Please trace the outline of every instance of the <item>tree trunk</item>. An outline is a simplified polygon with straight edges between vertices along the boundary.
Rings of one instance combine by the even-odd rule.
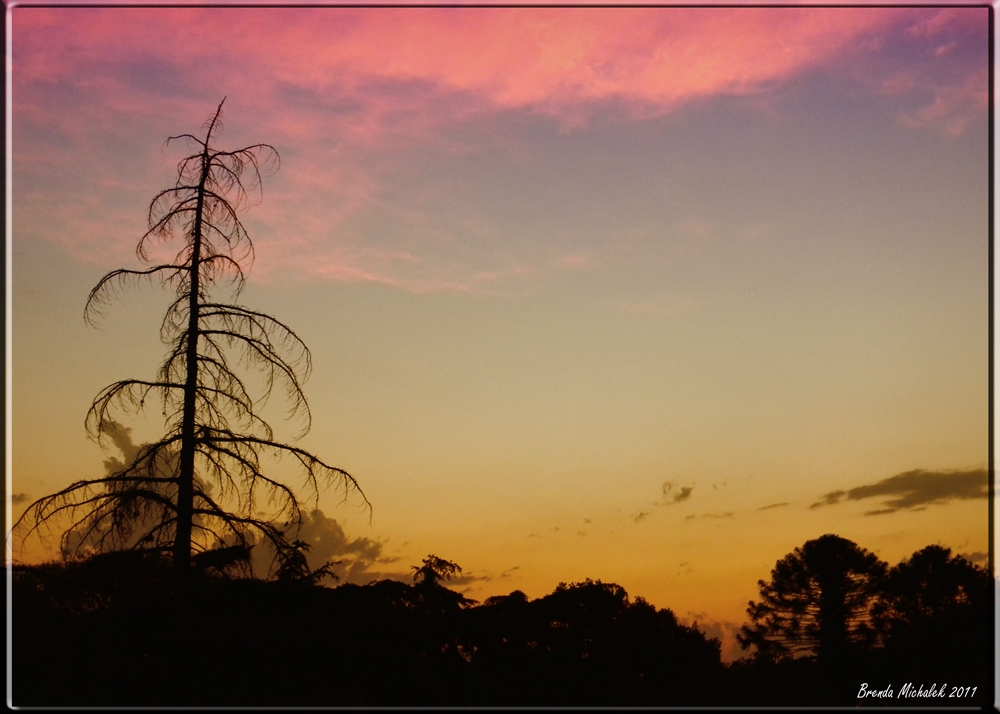
[[[176,535],[173,547],[173,559],[176,572],[184,576],[190,571],[194,502],[194,471],[196,436],[196,406],[198,379],[198,357],[200,290],[200,272],[205,186],[211,170],[209,146],[212,130],[218,117],[218,112],[210,125],[206,138],[202,158],[202,170],[198,188],[195,218],[192,233],[192,253],[190,271],[189,315],[186,351],[186,375],[184,391],[183,419],[177,497],[177,518]]]

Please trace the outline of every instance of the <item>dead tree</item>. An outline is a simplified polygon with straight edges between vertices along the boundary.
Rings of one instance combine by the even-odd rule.
[[[282,389],[290,404],[289,417],[302,418],[304,436],[312,421],[302,385],[311,371],[310,351],[292,329],[271,316],[236,303],[253,260],[253,245],[236,212],[250,205],[249,193],[261,189],[261,176],[276,171],[280,157],[270,144],[257,144],[233,151],[219,150],[212,144],[222,127],[222,102],[206,124],[203,139],[188,133],[168,138],[167,143],[183,140],[196,151],[179,161],[176,185],[160,192],[149,204],[148,229],[137,245],[137,257],[148,266],[152,243],[181,242],[174,261],[137,270],[119,269],[106,274],[89,294],[84,317],[91,325],[117,291],[143,280],[158,281],[176,294],[161,323],[161,338],[170,349],[154,380],[125,379],[106,387],[94,400],[86,418],[87,432],[100,443],[116,425],[115,411],[140,412],[149,399],[159,398],[166,421],[166,433],[158,442],[143,445],[133,462],[105,477],[79,481],[32,504],[15,527],[25,537],[68,517],[72,525],[62,535],[63,552],[84,546],[96,552],[133,548],[169,551],[178,574],[190,571],[193,554],[219,544],[247,546],[268,541],[278,555],[295,551],[294,536],[304,517],[294,490],[282,480],[265,475],[261,461],[264,456],[289,456],[301,465],[306,489],[315,503],[323,486],[342,486],[345,497],[355,490],[370,508],[354,477],[303,449],[279,441],[259,412],[274,389]],[[234,364],[256,369],[263,377],[263,387],[255,397]],[[256,510],[263,501],[276,506],[266,519]],[[230,301],[219,300],[215,294],[228,287]]]

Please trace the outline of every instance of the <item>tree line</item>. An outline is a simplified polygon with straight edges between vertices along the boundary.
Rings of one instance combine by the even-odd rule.
[[[912,683],[978,687],[976,695],[958,704],[991,703],[993,580],[986,571],[938,546],[927,546],[891,569],[847,539],[829,534],[806,543],[778,562],[769,580],[759,581],[760,599],[749,603],[749,620],[739,637],[747,653],[734,663],[722,663],[720,642],[616,584],[593,580],[557,586],[553,592],[533,600],[519,590],[477,602],[446,586],[461,567],[432,555],[414,568],[413,583],[390,580],[326,587],[296,575],[249,579],[230,564],[200,568],[180,591],[168,553],[127,551],[15,568],[13,578],[13,694],[15,706],[252,706],[530,706],[855,705],[860,684],[873,688]]]

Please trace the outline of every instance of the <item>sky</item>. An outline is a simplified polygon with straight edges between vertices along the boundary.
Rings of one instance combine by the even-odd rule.
[[[305,531],[315,562],[341,558],[341,579],[405,578],[430,553],[463,566],[455,586],[477,600],[519,589],[534,598],[587,577],[615,583],[723,639],[725,658],[734,657],[732,635],[775,562],[809,539],[836,532],[895,564],[929,543],[941,544],[984,564],[988,543],[988,9],[984,7],[478,8],[44,8],[21,2],[10,12],[10,202],[11,498],[15,518],[29,502],[79,479],[100,476],[163,431],[158,409],[119,419],[126,428],[104,450],[86,437],[83,422],[92,398],[118,378],[151,378],[165,353],[157,328],[170,295],[153,284],[122,293],[96,329],[82,320],[88,291],[113,268],[142,268],[133,249],[145,230],[149,200],[174,182],[184,147],[166,137],[198,132],[225,98],[220,149],[269,142],[282,159],[243,218],[257,252],[241,302],[291,325],[312,350],[312,431],[298,443],[355,476],[367,498],[326,491]],[[280,435],[295,436],[278,406],[270,414]],[[24,558],[54,557],[39,544],[27,544]],[[272,472],[296,483],[287,463]]]

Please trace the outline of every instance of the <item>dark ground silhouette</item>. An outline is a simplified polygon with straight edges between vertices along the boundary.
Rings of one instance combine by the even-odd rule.
[[[532,600],[519,591],[477,603],[446,587],[447,579],[460,568],[434,555],[415,568],[414,584],[388,580],[326,588],[307,578],[262,581],[227,576],[227,569],[205,568],[191,588],[178,589],[167,556],[138,552],[110,553],[75,562],[16,567],[13,579],[13,702],[15,706],[366,706],[391,705],[481,706],[888,705],[985,706],[993,702],[993,582],[986,571],[931,545],[894,568],[873,568],[875,580],[864,585],[866,612],[852,611],[850,622],[864,622],[864,637],[840,631],[822,622],[808,630],[819,652],[832,641],[841,657],[822,659],[807,651],[794,658],[766,647],[728,666],[720,661],[720,642],[679,623],[670,609],[658,609],[615,584],[592,581],[559,585],[551,594]],[[899,699],[900,688],[909,681],[914,688],[947,685],[946,698]],[[876,691],[892,685],[894,699],[857,699],[861,683]],[[777,566],[767,587],[788,589],[787,571]],[[947,697],[955,687],[976,687],[975,696]],[[837,551],[864,550],[838,538]],[[815,552],[816,539],[788,556]],[[827,572],[838,567],[829,559],[820,564]]]

